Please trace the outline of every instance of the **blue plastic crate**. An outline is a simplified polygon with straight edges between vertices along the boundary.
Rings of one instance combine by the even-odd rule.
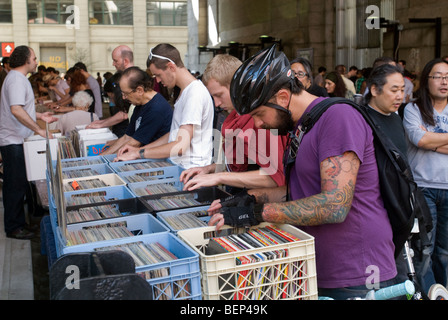
[[[169,229],[159,221],[152,215],[147,213],[142,213],[116,218],[111,218],[107,219],[84,222],[68,224],[67,227],[67,232],[71,232],[88,227],[110,224],[121,222],[126,222],[128,230],[135,234],[135,236],[148,234],[165,233],[169,232]],[[82,246],[85,244],[80,244],[69,246],[67,245],[67,241],[58,227],[57,229],[55,238],[55,241],[59,242],[60,254],[65,254],[68,247],[69,248]],[[108,242],[113,240],[107,240]]]
[[[40,226],[41,248],[41,254],[47,256],[48,268],[50,269],[52,265],[57,259],[55,239],[52,226],[51,225],[50,216],[44,216],[41,221]]]
[[[147,213],[149,212],[147,210],[136,198],[132,197],[131,198],[116,200],[110,200],[106,202],[98,203],[94,203],[81,205],[71,206],[66,206],[65,211],[77,210],[81,208],[98,206],[107,205],[113,205],[117,207],[122,216],[126,216],[134,214]],[[51,199],[50,204],[50,216],[54,232],[56,234],[56,230],[59,225],[58,220],[57,214],[57,210],[55,205],[53,199]],[[91,220],[94,221],[98,221],[112,219],[110,218],[102,218],[104,219]],[[69,225],[72,223],[66,223]],[[82,222],[87,222],[86,220]]]
[[[172,276],[163,278],[150,279],[146,281],[151,285],[153,293],[153,300],[202,300],[201,277],[201,272],[195,272],[197,273],[182,275]]]
[[[75,191],[70,191],[64,192],[64,194],[66,205],[73,205],[73,197],[80,196],[93,193],[94,192],[104,192],[104,197],[108,202],[110,201],[127,199],[131,198],[135,198],[135,196],[128,187],[123,185],[118,186],[114,186],[103,188],[96,190],[92,191],[92,189]],[[94,203],[96,202],[91,202]]]
[[[82,171],[85,170],[89,169],[93,172],[96,172],[95,176],[96,175],[110,174],[114,172],[110,166],[106,163],[101,163],[103,164],[97,164],[88,166],[76,167],[63,168],[62,171],[63,177],[65,173],[65,175],[69,175],[73,172],[75,173],[79,173],[79,177],[85,177],[90,175],[82,175]],[[71,177],[66,177],[63,179],[67,179]]]
[[[142,171],[152,169],[160,169],[168,167],[179,167],[168,159],[136,159],[138,160],[125,161],[113,162],[108,163],[116,173],[134,171]],[[157,165],[157,167],[154,166]]]
[[[73,158],[61,159],[61,165],[62,169],[72,167],[76,167],[74,168],[81,167],[86,167],[97,164],[106,163],[105,159],[101,156],[91,156],[89,157],[83,157]],[[53,160],[52,165],[55,170],[58,161],[54,160]]]
[[[182,168],[178,166],[168,166],[170,167],[165,167],[149,169],[141,170],[125,171],[121,172],[119,171],[115,173],[119,176],[128,184],[133,183],[137,183],[136,178],[138,178],[147,179],[146,181],[151,181],[159,179],[174,179],[179,180],[180,175],[182,171]],[[139,177],[135,177],[135,176],[141,176]]]
[[[113,162],[113,161],[116,157],[118,155],[114,154],[109,154],[107,155],[102,155],[103,158],[105,162],[110,163],[108,162]]]
[[[64,253],[91,252],[98,248],[105,248],[112,250],[117,250],[113,246],[117,245],[141,242],[146,244],[153,243],[159,243],[178,258],[174,260],[140,266],[136,266],[136,273],[150,271],[156,272],[164,269],[169,274],[159,278],[193,274],[200,272],[199,263],[199,255],[191,248],[176,236],[168,232],[165,233],[149,234],[138,236],[112,240],[103,241],[85,244],[74,247],[67,247]],[[152,278],[156,280],[157,276]]]
[[[148,212],[153,213],[174,210],[189,208],[195,208],[203,206],[210,205],[214,200],[228,197],[230,194],[224,191],[217,187],[205,187],[190,191],[181,191],[177,193],[173,193],[166,195],[162,194],[156,195],[141,196],[137,198],[147,209]],[[174,198],[169,202],[179,202],[178,204],[170,205],[170,204],[159,206],[158,204],[154,205],[154,202],[165,201],[166,198]],[[185,196],[189,201],[178,200],[173,199],[175,198],[180,198]]]
[[[48,196],[49,204],[49,214],[52,227],[54,232],[56,231],[57,223],[57,208],[52,195],[50,195]]]
[[[167,218],[174,217],[184,213],[187,213],[199,211],[205,211],[210,207],[208,206],[204,206],[200,207],[195,207],[177,210],[165,211],[156,213],[156,216],[172,233],[177,234],[178,231],[188,229],[190,228],[184,228],[180,229],[176,228],[167,222]],[[198,219],[206,223],[207,224],[210,219],[210,216],[206,215],[208,216],[198,217]],[[197,228],[198,226],[194,227],[191,228]]]
[[[129,163],[151,161],[168,161],[172,163],[168,158],[165,158],[161,159],[138,159],[126,161],[119,161],[116,163]],[[107,155],[102,155],[102,156],[105,162],[112,163],[117,156],[117,154],[109,154]]]
[[[147,181],[132,183],[128,184],[128,186],[131,191],[136,197],[161,194],[166,195],[172,193],[176,193],[183,190],[183,184],[177,179],[164,179],[162,180]],[[145,191],[138,189],[147,188],[151,188],[151,191]],[[164,188],[164,184],[169,184],[169,186]],[[150,194],[145,192],[153,192]]]
[[[109,187],[100,190],[105,192],[104,197],[106,201],[102,202],[94,201],[88,204],[83,205],[85,206],[89,206],[109,204],[118,203],[122,200],[135,199],[135,195],[125,186],[115,186]],[[93,192],[98,192],[98,190],[83,190],[79,191],[65,192],[64,194],[65,202],[67,207],[77,207],[72,201],[72,197],[76,196],[80,196],[84,194],[89,194]],[[48,197],[49,207],[49,213],[52,223],[55,229],[58,225],[57,218],[57,207],[53,195],[49,193]],[[135,206],[139,206],[140,208],[144,207],[136,201]],[[142,209],[141,212],[147,212],[147,209]]]

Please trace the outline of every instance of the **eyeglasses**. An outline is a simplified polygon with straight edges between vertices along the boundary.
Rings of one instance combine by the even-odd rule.
[[[300,71],[296,73],[295,72],[296,77],[301,79],[308,76],[308,74],[304,72]]]
[[[428,76],[428,78],[430,78],[436,81],[436,82],[440,82],[444,80],[447,81],[448,81],[448,76]]]
[[[157,58],[165,60],[169,60],[167,61],[174,63],[172,64],[177,64],[174,61],[169,58],[155,54],[152,53],[152,49],[151,48],[148,58],[149,61],[153,59],[153,58]]]
[[[136,89],[134,89],[129,92],[120,91],[122,92],[122,96],[125,97],[129,96],[130,94],[136,91]]]

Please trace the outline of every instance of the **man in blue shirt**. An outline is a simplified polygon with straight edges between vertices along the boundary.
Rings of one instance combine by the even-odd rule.
[[[130,67],[124,71],[119,83],[123,98],[136,106],[125,134],[120,138],[108,144],[109,148],[102,153],[102,155],[109,154],[115,154],[119,149],[125,145],[139,147],[151,143],[169,132],[171,126],[173,111],[171,106],[162,95],[152,89],[152,80],[146,72],[137,67]]]

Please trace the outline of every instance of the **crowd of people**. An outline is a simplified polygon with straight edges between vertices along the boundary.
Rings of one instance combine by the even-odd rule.
[[[448,217],[448,62],[444,59],[430,60],[417,78],[405,69],[405,61],[398,62],[386,57],[378,57],[372,66],[364,69],[339,65],[329,72],[322,66],[315,75],[310,61],[302,58],[290,60],[274,46],[262,50],[246,61],[241,61],[231,55],[219,54],[212,58],[201,76],[194,75],[186,68],[177,49],[170,44],[162,43],[151,49],[145,66],[135,66],[131,48],[119,45],[111,54],[116,73],[109,73],[104,81],[91,76],[82,62],[75,64],[62,78],[55,70],[38,68],[34,51],[28,46],[17,46],[9,60],[9,69],[1,91],[0,110],[0,147],[4,168],[3,198],[5,210],[5,230],[8,236],[28,240],[33,234],[27,229],[23,206],[26,181],[22,145],[25,138],[34,133],[45,137],[45,130],[36,125],[37,118],[47,122],[59,122],[58,128],[65,134],[82,121],[89,128],[110,127],[119,139],[107,143],[108,147],[103,154],[116,154],[115,162],[145,158],[168,159],[185,169],[179,177],[186,191],[208,186],[224,185],[232,196],[227,199],[215,200],[210,207],[210,225],[248,226],[262,222],[287,223],[297,226],[314,237],[319,294],[339,299],[363,296],[368,292],[369,266],[377,266],[377,285],[386,286],[403,279],[403,268],[395,257],[391,226],[381,198],[372,131],[361,115],[349,105],[340,103],[330,108],[296,148],[303,116],[327,97],[361,98],[359,102],[368,106],[371,117],[388,134],[410,163],[416,183],[423,191],[432,215],[434,228],[430,233],[431,246],[423,248],[414,257],[419,282],[425,291],[435,282],[448,286],[448,240],[446,229]],[[38,113],[35,109],[36,94],[40,98],[49,96],[53,101],[47,105],[53,112]],[[106,95],[110,105],[110,116],[102,117],[102,100]],[[53,115],[61,112],[65,114],[58,119]]]

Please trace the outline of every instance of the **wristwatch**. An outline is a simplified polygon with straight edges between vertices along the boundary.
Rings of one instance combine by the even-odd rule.
[[[145,149],[143,148],[139,150],[139,154],[141,159],[145,159],[144,153],[145,151]]]

